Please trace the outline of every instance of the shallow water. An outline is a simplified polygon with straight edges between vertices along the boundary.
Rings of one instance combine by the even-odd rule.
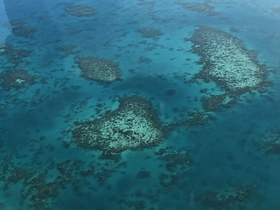
[[[279,67],[280,31],[278,25],[280,18],[280,4],[275,1],[208,1],[203,4],[189,4],[185,1],[150,1],[146,0],[130,1],[58,1],[5,1],[1,3],[0,58],[0,171],[0,209],[10,210],[23,209],[68,209],[101,210],[105,209],[128,210],[218,209],[252,209],[257,210],[276,209],[280,206],[279,157],[280,152]],[[194,52],[194,44],[189,39],[200,26],[215,28],[240,41],[245,53],[254,52],[254,62],[264,66],[266,85],[240,94],[234,93],[220,85],[219,80],[212,77],[208,82],[202,78],[194,79],[202,70],[201,55]],[[168,130],[162,138],[156,139],[156,143],[113,151],[104,141],[101,146],[96,143],[88,147],[73,137],[73,131],[78,127],[77,122],[92,122],[97,133],[104,117],[119,116],[121,101],[131,96],[137,96],[149,102],[158,122]],[[86,78],[78,63],[79,59],[89,56],[110,60],[117,64],[121,76],[114,82],[101,82],[95,79]],[[208,110],[203,105],[203,98],[223,94],[233,97],[233,103],[228,106],[218,105],[215,110]],[[34,77],[30,83],[21,75],[6,74],[22,68],[29,76]],[[131,133],[122,140],[125,141],[138,132],[135,126],[128,129]],[[87,6],[76,10],[76,16],[68,10],[73,5]],[[120,128],[112,122],[110,126],[114,129]],[[113,152],[104,157],[106,150]],[[92,15],[84,14],[92,11]],[[87,136],[85,142],[92,137]]]

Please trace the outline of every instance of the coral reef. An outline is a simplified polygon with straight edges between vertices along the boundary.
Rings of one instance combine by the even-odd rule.
[[[182,3],[178,3],[180,4],[185,8],[189,10],[197,12],[202,13],[209,15],[217,15],[218,13],[219,12],[215,11],[215,8],[208,3],[206,2],[198,3],[200,2],[192,2],[188,3],[184,2],[180,2]]]
[[[203,109],[208,112],[215,111],[217,111],[223,108],[225,108],[230,107],[233,101],[232,97],[231,99],[227,94],[222,94],[220,95],[212,95],[208,97],[203,97],[201,101],[202,103]]]
[[[183,126],[193,126],[202,125],[202,126],[206,124],[210,121],[215,119],[215,116],[204,110],[193,110],[191,111],[187,111],[186,119],[174,121],[168,125],[170,130],[175,129],[178,127]],[[185,112],[186,112],[183,108],[183,110],[179,112],[182,112],[182,116],[186,114]]]
[[[215,28],[207,27],[199,27],[189,40],[193,42],[192,51],[202,57],[199,63],[203,64],[203,69],[196,75],[194,79],[202,79],[206,82],[212,80],[220,87],[226,90],[230,94],[239,96],[244,93],[254,90],[261,90],[268,85],[266,67],[258,62],[255,57],[255,53],[244,48],[239,40],[231,36],[230,34]]]
[[[166,170],[170,172],[176,172],[181,171],[179,170],[185,171],[187,166],[190,166],[193,162],[193,161],[190,154],[190,150],[186,148],[181,149],[179,150],[172,147],[166,147],[168,148],[163,148],[159,149],[159,151],[155,153],[158,157],[158,159],[162,160],[164,162]]]
[[[4,179],[5,181],[4,191],[8,190],[11,184],[21,183],[23,185],[23,189],[21,192],[21,204],[28,200],[30,201],[29,206],[33,209],[44,209],[47,204],[47,198],[54,197],[57,193],[58,186],[53,182],[47,182],[46,177],[42,174],[38,174],[31,170],[19,167],[6,163],[5,168],[4,166],[3,173],[5,170],[5,175],[0,179]]]
[[[163,35],[163,34],[160,30],[153,28],[142,28],[138,30],[138,31],[144,39],[145,38],[157,38]]]
[[[87,17],[95,15],[97,12],[96,10],[89,6],[79,5],[70,5],[72,6],[67,6],[65,9],[66,12],[71,15],[78,17]]]
[[[260,152],[266,155],[280,155],[280,129],[269,129],[259,137],[256,139],[251,141],[251,146],[256,147],[257,151],[262,151]]]
[[[194,162],[191,156],[191,151],[187,148],[185,148],[177,149],[171,146],[163,148],[161,148],[153,154],[157,155],[157,159],[161,161],[160,167],[164,167],[164,172],[159,174],[158,178],[159,182],[159,183],[163,188],[167,188],[177,186],[180,182],[184,178]]]
[[[12,27],[23,26],[25,24],[25,20],[21,18],[17,18],[19,19],[10,20],[9,22]]]
[[[161,186],[165,188],[167,188],[174,187],[174,186],[178,185],[178,181],[179,181],[178,175],[173,174],[169,174],[161,173],[159,176],[159,181]]]
[[[135,210],[140,210],[147,209],[147,206],[144,200],[127,200],[122,202],[124,203],[122,205],[125,207],[120,209]]]
[[[156,115],[150,102],[143,98],[136,96],[132,96],[122,99],[121,98],[119,108],[106,114],[101,118],[90,121],[79,123],[77,127],[72,131],[73,137],[73,141],[80,146],[89,149],[99,149],[106,153],[119,153],[125,150],[129,149],[133,150],[143,148],[155,146],[165,138],[167,134],[167,128],[160,123]]]
[[[15,36],[26,37],[31,37],[36,31],[36,29],[32,27],[25,27],[17,26],[19,27],[14,27],[13,26],[12,31]]]
[[[30,50],[22,49],[14,49],[12,45],[5,44],[4,47],[1,48],[0,55],[3,55],[7,57],[8,61],[16,65],[20,64],[20,63],[24,62],[24,58],[28,57],[31,53],[31,51]]]
[[[107,167],[104,166],[98,167],[92,163],[87,163],[81,159],[67,160],[60,162],[51,161],[49,165],[46,165],[45,171],[40,171],[33,168],[20,166],[8,161],[10,157],[6,156],[3,160],[6,160],[0,166],[1,175],[0,180],[4,183],[1,189],[8,196],[10,191],[13,191],[15,185],[20,188],[19,201],[22,206],[28,206],[28,209],[40,210],[43,209],[54,209],[53,202],[59,195],[63,189],[71,187],[75,190],[76,193],[80,193],[83,187],[88,186],[89,180],[95,180],[100,186],[106,184],[106,180],[109,178],[116,168],[120,168],[121,164],[114,164],[114,166],[107,161]],[[0,203],[0,208],[5,209],[3,204]]]
[[[30,75],[26,70],[21,69],[17,69],[15,70],[8,70],[1,73],[0,74],[0,84],[4,90],[19,89],[21,89],[29,85],[31,85],[35,83],[35,81],[36,77],[34,75]]]
[[[75,53],[76,52],[75,49],[76,51],[76,46],[74,45],[64,45],[66,46],[62,46],[56,49],[58,49],[58,50],[64,53],[68,56]]]
[[[215,117],[205,111],[202,111],[197,110],[193,111],[189,111],[188,114],[189,117],[186,122],[187,125],[204,125],[209,121],[215,119]]]
[[[204,191],[204,192],[196,197],[196,199],[206,206],[215,209],[234,209],[239,206],[241,208],[240,203],[241,204],[249,199],[250,199],[252,193],[253,187],[249,186],[231,186],[227,189],[226,189],[218,191],[212,191],[208,190]]]
[[[79,67],[82,71],[82,77],[89,79],[94,80],[101,82],[110,83],[120,79],[121,77],[121,73],[117,64],[110,60],[96,57],[84,57],[77,60],[77,63]]]
[[[151,172],[146,170],[143,168],[142,167],[141,171],[138,172],[136,176],[138,178],[142,179],[146,179],[151,177]]]

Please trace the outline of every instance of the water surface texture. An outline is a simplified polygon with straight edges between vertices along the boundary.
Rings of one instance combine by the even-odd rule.
[[[280,205],[280,167],[280,94],[279,78],[280,68],[280,3],[273,0],[232,1],[228,0],[191,1],[183,0],[127,0],[65,1],[5,0],[0,3],[0,191],[0,210],[213,210],[278,210]]]

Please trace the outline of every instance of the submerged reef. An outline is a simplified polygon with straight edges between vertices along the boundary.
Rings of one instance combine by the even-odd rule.
[[[18,27],[14,27],[13,26],[12,31],[15,36],[25,37],[29,37],[33,36],[36,31],[36,28],[30,27],[26,27],[16,26]]]
[[[191,156],[191,152],[189,148],[176,149],[172,147],[168,147],[164,148],[161,148],[154,154],[158,156],[158,159],[162,160],[165,164],[165,169],[169,172],[176,172],[176,174],[179,174],[180,171],[185,171],[187,167],[189,167],[194,162]]]
[[[252,148],[255,148],[259,152],[260,152],[264,155],[280,155],[280,129],[269,129],[265,132],[263,133],[258,137],[254,137],[256,138],[250,141],[249,141]]]
[[[220,87],[225,90],[234,95],[238,95],[253,90],[259,90],[264,88],[267,84],[267,76],[266,67],[258,62],[255,57],[255,53],[245,49],[240,41],[230,35],[230,34],[215,28],[207,27],[204,26],[197,29],[193,35],[189,40],[193,42],[192,48],[193,52],[201,57],[199,63],[203,64],[203,68],[195,77],[195,79],[202,79],[206,82],[212,80]]]
[[[67,56],[68,56],[75,53],[76,51],[76,46],[74,45],[66,45],[62,46],[56,49],[63,53]]]
[[[89,149],[97,149],[101,150],[105,153],[119,153],[127,149],[134,150],[141,148],[153,147],[166,138],[167,132],[167,128],[161,124],[150,102],[143,98],[136,96],[132,96],[125,98],[121,98],[119,106],[116,110],[107,113],[103,116],[101,118],[84,122],[78,123],[78,126],[72,131],[73,137],[73,141],[81,147]]]
[[[209,15],[214,15],[218,14],[218,12],[214,10],[216,9],[208,3],[206,2],[198,3],[200,2],[191,2],[187,3],[185,2],[181,2],[183,3],[178,3],[180,4],[185,8],[189,10],[197,12],[202,13]]]
[[[48,206],[47,200],[56,196],[57,195],[59,186],[53,181],[49,182],[44,174],[45,173],[35,173],[34,171],[24,168],[14,166],[13,164],[5,163],[5,167],[4,167],[3,171],[5,175],[1,179],[5,180],[4,192],[9,191],[10,187],[16,184],[18,185],[22,185],[22,189],[20,193],[20,197],[19,200],[21,204],[28,203],[28,208],[37,210],[38,209],[46,209],[46,206]]]
[[[242,208],[242,204],[246,202],[250,198],[253,191],[253,187],[251,186],[241,186],[233,185],[235,186],[231,186],[227,189],[222,190],[218,191],[213,191],[207,190],[202,193],[195,198],[205,206],[215,209],[235,209],[239,207],[238,209]]]
[[[157,155],[157,159],[161,161],[160,168],[164,167],[165,168],[164,172],[160,173],[158,177],[159,183],[160,183],[161,187],[165,188],[176,187],[182,181],[185,176],[190,170],[194,162],[190,149],[186,148],[182,148],[178,149],[171,146],[167,146],[169,147],[161,148],[153,154]]]
[[[87,79],[93,80],[101,82],[110,83],[120,79],[121,77],[121,73],[119,68],[117,64],[111,60],[95,57],[84,57],[77,60],[77,63],[79,67],[82,71],[82,77],[86,78]]]
[[[65,8],[65,12],[66,12],[71,15],[73,16],[80,17],[87,17],[95,15],[97,12],[96,10],[89,6],[81,5],[70,5],[72,6],[68,6]]]
[[[175,122],[168,124],[170,130],[175,129],[178,127],[187,125],[188,126],[195,126],[202,125],[202,126],[206,124],[210,121],[215,119],[215,116],[214,116],[206,111],[202,110],[194,110],[192,111],[188,111],[187,114],[187,118],[182,120],[174,121]],[[185,115],[185,111],[183,110],[182,109],[182,114]]]
[[[14,187],[16,186],[20,188],[20,193],[17,199],[20,203],[22,208],[24,206],[28,207],[23,209],[37,210],[50,209],[55,209],[54,204],[58,196],[63,193],[63,190],[72,188],[76,193],[81,193],[89,185],[89,181],[94,181],[99,187],[105,185],[107,180],[116,169],[122,167],[120,164],[116,164],[112,165],[109,160],[100,167],[95,162],[88,163],[80,159],[67,160],[56,162],[52,160],[43,168],[29,167],[18,166],[14,163],[10,161],[10,156],[3,157],[3,162],[0,166],[1,175],[0,180],[3,184],[0,189],[5,193],[5,197],[9,197],[10,192],[14,192]],[[5,209],[3,204],[0,203],[0,209]]]
[[[144,39],[145,38],[157,38],[163,35],[163,34],[159,29],[151,28],[142,28],[138,30],[138,31]]]
[[[22,26],[26,23],[25,19],[21,18],[17,18],[19,19],[14,19],[9,21],[10,25],[13,27]]]
[[[259,90],[264,88],[267,83],[266,79],[267,76],[266,67],[262,65],[256,60],[254,52],[245,49],[240,41],[230,35],[230,34],[215,28],[207,27],[204,26],[197,29],[193,35],[189,40],[193,43],[192,49],[194,53],[201,56],[199,63],[203,64],[203,69],[196,75],[195,79],[202,79],[206,82],[210,80],[214,81],[218,86],[226,90],[230,93],[239,95],[252,90]]]
[[[212,95],[208,97],[203,97],[202,100],[201,99],[203,109],[208,112],[214,111],[218,111],[219,109],[224,108],[230,107],[233,101],[227,94],[222,94],[220,95]]]
[[[0,87],[1,85],[4,90],[18,89],[16,90],[21,89],[29,85],[31,85],[35,83],[35,81],[36,77],[34,75],[30,75],[26,70],[21,69],[17,69],[15,70],[8,70],[1,73],[0,74]]]
[[[187,38],[184,40],[193,42],[192,48],[192,52],[200,56],[201,57],[198,63],[202,65],[202,69],[189,81],[193,82],[202,81],[206,83],[213,82],[220,88],[222,93],[215,95],[209,95],[202,97],[201,102],[205,111],[209,112],[218,111],[223,108],[228,108],[242,95],[249,92],[257,91],[261,93],[264,92],[267,87],[271,85],[267,79],[268,73],[268,67],[256,60],[256,52],[245,49],[241,41],[234,37],[230,34],[219,29],[210,27],[202,26],[195,31],[191,38]]]
[[[24,49],[14,49],[14,47],[12,45],[6,44],[4,46],[0,48],[0,55],[6,56],[9,62],[14,64],[17,65],[24,62],[24,58],[28,57],[32,52],[32,51]]]

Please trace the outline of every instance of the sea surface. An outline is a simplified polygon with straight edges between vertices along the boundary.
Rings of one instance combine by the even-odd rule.
[[[280,205],[280,93],[279,77],[280,71],[280,2],[273,0],[211,0],[207,1],[165,0],[94,0],[69,1],[3,0],[0,5],[0,210],[188,210],[278,210]],[[106,143],[93,148],[77,142],[72,132],[84,122],[98,122],[119,112],[121,101],[131,96],[138,97],[149,102],[158,122],[168,130],[165,136],[155,143],[113,152],[112,156],[104,154]],[[238,94],[232,94],[213,78],[196,78],[205,66],[206,59],[196,52],[191,37],[201,27],[212,28],[240,42],[244,53],[251,53],[254,61],[263,68],[265,75],[265,84]],[[116,81],[108,82],[87,78],[78,64],[78,60],[87,57],[93,57],[116,63],[121,76]],[[228,105],[218,104],[213,110],[203,107],[203,99],[220,94],[234,95],[234,100]]]

